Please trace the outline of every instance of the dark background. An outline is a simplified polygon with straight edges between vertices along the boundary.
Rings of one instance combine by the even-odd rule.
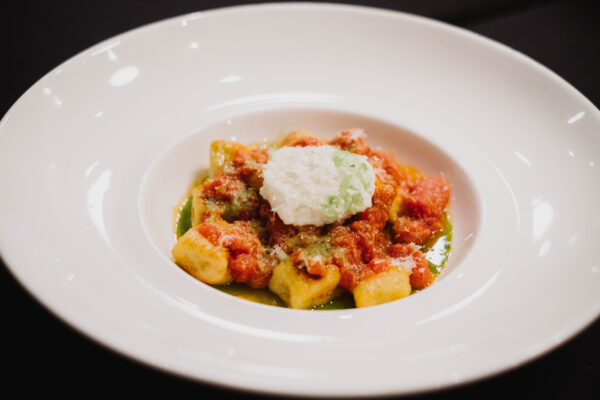
[[[8,393],[15,389],[21,396],[41,390],[45,394],[87,396],[91,395],[144,396],[148,395],[195,396],[213,398],[258,398],[262,397],[202,385],[158,372],[117,355],[82,336],[59,321],[24,291],[5,268],[0,267],[0,292],[3,298],[0,331],[0,361],[7,370],[2,377],[2,391]],[[248,1],[137,0],[71,1],[6,1],[0,2],[0,115],[4,115],[17,98],[46,73],[73,55],[102,40],[140,25],[185,13],[223,6],[248,3]],[[369,2],[351,1],[346,3],[370,5],[424,15],[466,28],[496,40],[522,52],[548,67],[574,86],[598,107],[600,102],[600,1],[433,0],[413,1],[380,1]],[[490,379],[442,392],[426,394],[423,398],[479,397],[493,395],[531,399],[554,398],[600,398],[600,320],[596,322],[560,348],[520,368]]]

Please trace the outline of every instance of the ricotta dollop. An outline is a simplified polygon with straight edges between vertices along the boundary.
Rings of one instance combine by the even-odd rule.
[[[343,220],[351,215],[364,210],[372,205],[372,198],[375,187],[375,175],[372,167],[366,157],[325,145],[326,146],[285,147],[272,151],[268,162],[263,168],[263,185],[259,192],[269,203],[273,211],[277,213],[284,223],[294,225],[314,225],[319,226]]]

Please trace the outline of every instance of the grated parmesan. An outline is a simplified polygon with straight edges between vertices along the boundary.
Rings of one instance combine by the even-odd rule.
[[[406,271],[410,273],[416,266],[416,262],[412,256],[408,256],[404,257],[392,258],[391,263],[391,265],[395,266]]]

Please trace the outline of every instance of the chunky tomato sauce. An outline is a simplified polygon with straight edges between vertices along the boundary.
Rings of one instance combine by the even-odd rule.
[[[446,212],[450,199],[450,185],[444,177],[426,177],[417,170],[399,163],[390,154],[368,147],[364,136],[356,130],[345,130],[328,142],[311,135],[299,135],[283,141],[280,145],[299,146],[318,146],[326,144],[367,157],[376,174],[375,188],[371,207],[340,222],[319,227],[286,225],[259,194],[262,183],[262,166],[269,161],[269,148],[247,146],[225,142],[213,147],[222,153],[210,155],[217,161],[211,167],[213,174],[194,190],[195,202],[203,205],[195,210],[191,229],[195,229],[213,244],[227,250],[229,267],[233,281],[247,284],[253,288],[267,287],[273,268],[283,260],[289,258],[296,269],[316,279],[324,275],[331,264],[340,270],[339,287],[350,292],[362,281],[392,268],[392,260],[411,258],[410,284],[413,290],[424,289],[432,283],[436,275],[431,269],[425,253],[428,242],[442,231],[447,221]]]

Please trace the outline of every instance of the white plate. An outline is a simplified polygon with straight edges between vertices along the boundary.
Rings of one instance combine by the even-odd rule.
[[[600,310],[600,263],[595,255],[600,231],[600,216],[592,209],[600,194],[600,115],[594,106],[556,75],[522,55],[477,35],[420,17],[360,7],[300,4],[251,6],[204,12],[167,20],[112,38],[78,55],[46,75],[20,98],[0,123],[0,244],[3,258],[20,282],[57,315],[89,336],[126,355],[165,370],[210,383],[263,392],[311,395],[359,395],[411,393],[470,381],[517,366],[565,342],[597,317]],[[429,173],[445,173],[454,185],[452,209],[456,234],[452,257],[442,277],[431,288],[403,300],[365,309],[325,312],[293,311],[251,303],[223,294],[190,278],[170,261],[171,211],[196,168],[206,165],[206,146],[212,139],[235,136],[240,141],[275,137],[279,132],[306,126],[325,135],[353,125],[365,126],[373,143],[381,144]]]

